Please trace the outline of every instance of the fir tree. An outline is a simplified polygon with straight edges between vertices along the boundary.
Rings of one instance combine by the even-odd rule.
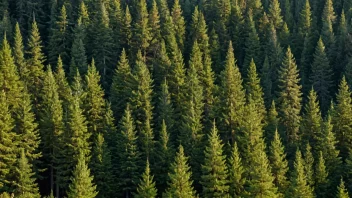
[[[90,174],[90,171],[87,164],[83,153],[79,155],[80,156],[76,166],[75,167],[73,171],[73,175],[71,178],[71,182],[72,182],[69,187],[69,191],[67,193],[69,198],[95,198],[97,195],[96,187],[93,182],[93,178]]]
[[[268,11],[268,15],[269,19],[273,22],[274,26],[276,29],[280,29],[281,28],[283,23],[283,19],[281,15],[281,11],[280,4],[278,0],[272,0],[270,3]]]
[[[337,196],[335,197],[340,198],[349,198],[349,195],[347,190],[346,190],[344,182],[342,178],[341,179],[340,184],[337,189]]]
[[[294,165],[294,169],[290,178],[290,186],[287,192],[287,196],[289,197],[296,198],[302,197],[313,198],[314,196],[313,191],[309,185],[306,179],[304,168],[304,162],[302,158],[301,152],[297,149]]]
[[[235,59],[231,42],[230,42],[226,60],[225,67],[224,71],[222,72],[220,77],[221,81],[221,86],[220,93],[219,97],[221,102],[220,109],[221,112],[219,112],[221,116],[220,121],[222,124],[221,129],[220,127],[221,134],[226,140],[230,140],[234,141],[235,132],[239,126],[240,119],[242,114],[242,109],[244,105],[245,101],[245,93],[242,86],[242,80],[240,72]]]
[[[316,163],[315,172],[315,190],[317,197],[323,197],[327,196],[327,189],[329,181],[328,178],[328,172],[326,171],[325,160],[324,160],[322,152],[320,150],[318,157],[318,162]]]
[[[85,30],[82,18],[79,18],[73,32],[73,39],[71,51],[71,55],[70,72],[70,76],[73,77],[75,72],[77,68],[79,72],[81,73],[79,74],[85,75],[87,72],[88,67],[87,60],[85,44],[86,32],[86,28]]]
[[[177,43],[180,50],[183,51],[184,47],[185,35],[186,30],[185,29],[185,21],[183,16],[182,15],[182,11],[181,6],[179,0],[175,0],[172,9],[171,13],[172,19],[174,23],[174,29]]]
[[[16,64],[18,73],[22,80],[29,78],[28,77],[24,76],[28,74],[28,66],[24,57],[24,48],[23,39],[20,28],[19,23],[16,23],[14,37],[13,53],[15,64]]]
[[[328,50],[327,51],[327,56],[329,57],[330,63],[334,63],[335,58],[336,56],[335,52],[336,46],[335,47],[336,41],[335,36],[333,30],[333,26],[335,22],[336,18],[332,1],[330,0],[326,0],[322,15],[322,27],[321,31],[322,39],[324,43]]]
[[[229,186],[228,175],[227,177],[228,172],[225,159],[227,158],[223,154],[223,145],[218,134],[217,129],[214,121],[212,131],[210,135],[208,135],[208,144],[205,149],[205,158],[204,165],[202,165],[202,174],[203,172],[201,183],[203,186],[203,193],[204,197],[227,197],[229,192]]]
[[[343,77],[341,81],[339,86],[339,90],[336,97],[337,99],[337,103],[335,108],[334,109],[334,113],[332,118],[333,130],[335,132],[338,143],[337,146],[341,153],[340,154],[343,159],[347,158],[347,154],[351,149],[350,144],[352,140],[352,127],[351,123],[352,119],[352,104],[351,93],[347,84],[345,77]]]
[[[317,92],[318,96],[322,109],[323,113],[327,112],[327,108],[330,102],[330,90],[333,84],[332,79],[332,72],[331,68],[329,64],[329,61],[325,53],[325,47],[321,38],[320,38],[317,44],[314,55],[314,61],[312,65],[312,69],[311,82],[314,89]]]
[[[278,188],[278,190],[283,196],[289,186],[289,183],[287,179],[288,165],[288,163],[286,159],[286,155],[284,150],[284,146],[283,146],[278,132],[276,129],[273,139],[271,143],[270,150],[269,160],[270,160],[272,171],[275,178],[274,183]]]
[[[134,123],[128,103],[126,108],[125,113],[120,122],[120,132],[118,136],[118,144],[119,166],[119,173],[118,177],[120,178],[118,185],[123,192],[125,196],[129,196],[134,190],[138,183],[140,167],[139,163],[140,161],[140,154],[137,145],[137,137]]]
[[[149,166],[149,162],[147,159],[146,167],[145,171],[142,176],[142,180],[141,180],[139,185],[137,189],[137,192],[135,196],[137,198],[155,198],[157,195],[157,190],[155,187],[155,183],[153,180],[154,177],[151,175]]]
[[[281,67],[279,71],[279,101],[280,107],[279,111],[281,116],[281,124],[283,125],[285,133],[285,139],[291,146],[297,142],[298,138],[298,132],[301,118],[300,117],[302,95],[301,91],[301,87],[299,84],[300,80],[296,63],[290,48],[287,48],[286,56]]]
[[[315,185],[314,174],[314,159],[312,151],[312,149],[309,143],[306,146],[305,152],[304,155],[304,167],[307,183],[313,190],[314,183]]]
[[[137,6],[137,13],[134,25],[134,34],[133,38],[135,43],[134,44],[134,53],[135,53],[139,50],[143,51],[142,52],[143,60],[145,61],[147,49],[150,45],[150,42],[152,38],[151,31],[152,30],[149,25],[149,20],[147,8],[147,4],[146,0],[139,0],[136,6]]]
[[[11,182],[10,177],[13,173],[13,169],[16,162],[16,158],[17,146],[18,142],[16,142],[16,138],[17,138],[16,134],[13,130],[14,126],[14,121],[11,116],[6,98],[6,94],[3,90],[0,95],[0,137],[1,135],[0,142],[0,152],[1,150],[0,159],[0,188],[5,191],[13,189],[9,189]]]
[[[17,161],[16,170],[16,176],[17,182],[15,190],[16,197],[23,198],[31,197],[32,198],[38,198],[40,197],[39,190],[34,177],[34,173],[32,171],[32,167],[30,163],[26,157],[25,152],[22,148],[21,151],[20,157]]]
[[[171,165],[171,172],[169,172],[169,176],[170,182],[168,183],[168,187],[163,197],[187,197],[191,198],[196,197],[196,193],[192,186],[191,173],[189,165],[188,167],[187,159],[188,159],[184,154],[184,150],[182,146],[180,146],[175,158],[175,160]]]
[[[234,198],[239,197],[245,194],[244,187],[246,180],[244,173],[245,173],[245,169],[243,166],[242,160],[237,146],[237,143],[235,142],[231,153],[231,157],[229,158],[228,167],[229,176],[228,176],[230,188],[229,189],[230,196]]]

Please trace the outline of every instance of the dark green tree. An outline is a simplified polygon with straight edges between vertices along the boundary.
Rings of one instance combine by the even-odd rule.
[[[314,187],[313,189],[315,183],[314,176],[314,159],[312,151],[312,148],[309,143],[308,143],[305,148],[304,157],[304,167],[307,183],[314,191]]]
[[[315,171],[315,192],[318,198],[319,197],[323,197],[327,196],[328,191],[327,189],[329,181],[328,178],[328,173],[326,169],[325,162],[324,158],[323,157],[322,151],[320,151],[318,156],[318,160],[316,164]]]
[[[179,0],[175,0],[172,9],[171,14],[174,25],[174,27],[175,35],[178,46],[178,48],[182,51],[183,51],[185,43],[185,36],[186,30],[185,23],[185,19],[184,19],[181,7]]]
[[[149,16],[147,8],[147,4],[146,0],[139,0],[136,6],[137,8],[137,12],[135,21],[133,29],[134,34],[133,37],[134,42],[133,45],[134,50],[132,51],[136,54],[138,50],[141,50],[144,62],[145,60],[146,62],[146,57],[147,49],[150,45],[150,42],[152,38],[151,31],[152,30],[150,26],[149,25]]]
[[[229,189],[228,170],[226,164],[226,157],[223,153],[223,145],[218,134],[216,126],[214,121],[213,128],[211,132],[208,136],[208,144],[205,149],[205,158],[204,165],[202,165],[202,172],[201,183],[203,186],[203,197],[225,197],[229,196]]]
[[[234,198],[242,196],[245,192],[244,190],[244,186],[246,181],[246,178],[244,174],[245,173],[245,169],[243,166],[242,158],[241,158],[237,145],[237,143],[235,142],[232,150],[231,155],[228,161],[228,168],[229,176],[228,174],[229,184],[230,188],[229,189],[230,196]]]
[[[137,192],[135,195],[136,198],[155,198],[157,195],[157,190],[155,187],[155,183],[153,180],[154,176],[150,173],[149,161],[147,160],[145,172],[143,173],[142,178],[139,185],[138,184]]]

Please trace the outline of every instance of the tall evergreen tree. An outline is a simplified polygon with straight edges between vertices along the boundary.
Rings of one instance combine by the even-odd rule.
[[[67,193],[69,198],[95,198],[97,194],[96,187],[93,182],[93,178],[90,174],[90,171],[87,164],[83,153],[79,155],[80,156],[76,166],[75,167],[73,171],[73,176],[71,177],[71,181],[72,183],[70,185],[69,190]]]
[[[312,85],[315,91],[317,92],[319,101],[322,108],[323,113],[327,112],[327,108],[329,105],[331,98],[331,94],[330,94],[332,86],[333,86],[332,77],[332,72],[331,68],[329,64],[329,61],[325,53],[325,47],[321,38],[320,38],[317,44],[314,55],[314,62],[313,62],[311,70],[312,70],[312,74],[310,78],[311,80]]]
[[[133,45],[135,49],[134,48],[134,53],[135,53],[139,50],[141,50],[144,62],[145,60],[146,62],[146,57],[147,49],[150,45],[150,42],[152,38],[151,31],[152,30],[149,25],[149,16],[147,8],[147,4],[146,0],[139,0],[136,6],[137,8],[137,12],[135,21],[134,26],[134,35],[133,37],[134,41]]]
[[[244,187],[246,180],[244,173],[245,173],[245,167],[244,169],[243,164],[237,145],[235,141],[229,160],[228,164],[228,170],[229,174],[228,176],[230,188],[229,189],[230,196],[234,198],[239,197],[245,194]]]
[[[291,146],[297,143],[298,138],[298,132],[301,118],[300,116],[302,95],[301,90],[301,86],[299,83],[300,80],[296,63],[292,53],[290,47],[288,47],[285,58],[279,71],[279,98],[278,96],[280,107],[279,111],[281,116],[281,123],[285,132],[285,139],[289,144]]]
[[[85,40],[86,36],[86,29],[84,26],[82,17],[81,16],[78,20],[76,25],[73,31],[73,39],[71,51],[71,59],[69,73],[70,71],[70,76],[73,77],[76,71],[77,68],[80,73],[80,74],[85,75],[87,72],[88,66],[87,61]]]
[[[314,191],[314,187],[313,189],[315,183],[314,176],[314,159],[312,151],[312,148],[309,143],[308,143],[305,148],[304,157],[304,167],[307,183]]]
[[[328,172],[326,171],[325,160],[324,160],[322,152],[320,151],[318,156],[318,160],[316,164],[315,171],[315,190],[317,197],[323,197],[327,196],[328,191],[327,189],[329,181],[328,178]]]
[[[202,165],[202,171],[203,173],[201,183],[203,186],[203,197],[225,197],[229,196],[229,189],[228,172],[225,159],[227,157],[223,155],[223,144],[222,144],[214,121],[212,131],[210,135],[208,135],[208,144],[205,150],[205,158],[204,165]]]
[[[142,179],[137,189],[137,193],[136,193],[135,197],[140,198],[155,198],[157,195],[157,190],[155,187],[155,183],[153,180],[154,177],[152,176],[150,172],[149,162],[147,159],[146,167],[145,171],[142,176]]]
[[[337,189],[337,196],[335,197],[340,198],[349,198],[349,195],[347,190],[346,190],[344,182],[342,178],[341,179],[340,184]]]
[[[185,43],[185,36],[186,30],[185,25],[185,21],[183,16],[181,7],[180,2],[179,0],[175,0],[173,5],[171,13],[172,19],[174,23],[174,29],[177,43],[180,50],[183,51]]]
[[[22,80],[26,79],[25,75],[28,74],[28,66],[26,63],[26,61],[24,55],[24,48],[23,39],[19,23],[16,23],[14,36],[13,53],[15,64],[16,64],[18,73]]]
[[[270,3],[268,11],[268,15],[269,19],[273,22],[273,24],[276,29],[280,29],[282,27],[283,23],[283,16],[282,18],[281,13],[280,2],[277,0],[272,0]]]
[[[175,158],[175,160],[171,165],[171,172],[169,172],[169,180],[170,178],[169,186],[166,191],[163,195],[163,197],[187,197],[191,198],[196,197],[196,193],[192,186],[193,181],[191,179],[191,173],[189,165],[188,167],[187,159],[188,159],[184,154],[184,150],[182,146],[180,146]]]

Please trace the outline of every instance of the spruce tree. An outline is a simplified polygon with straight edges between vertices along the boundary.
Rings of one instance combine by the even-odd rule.
[[[341,179],[340,184],[337,188],[337,193],[336,197],[339,198],[349,198],[349,195],[347,190],[346,190],[344,182],[342,178]]]
[[[137,8],[137,12],[135,21],[133,29],[134,31],[133,40],[134,38],[133,48],[134,46],[134,53],[135,53],[139,50],[141,50],[143,58],[145,62],[147,49],[150,45],[150,42],[152,38],[151,31],[152,30],[149,25],[149,16],[147,8],[147,4],[146,0],[139,0],[136,6]]]
[[[118,186],[123,192],[124,196],[129,196],[134,191],[136,186],[137,186],[140,172],[140,155],[139,150],[137,146],[137,137],[134,123],[129,105],[128,103],[126,108],[125,113],[120,122],[120,132],[118,135],[118,142],[117,140],[118,145],[119,165],[119,181]]]
[[[326,0],[325,5],[321,17],[322,15],[322,27],[321,31],[322,39],[324,43],[327,48],[327,55],[329,58],[331,64],[333,64],[335,60],[336,56],[336,39],[334,33],[333,28],[336,18],[333,5],[332,0]]]
[[[279,84],[279,93],[278,98],[280,106],[279,113],[281,116],[281,124],[285,133],[285,142],[288,142],[290,146],[297,144],[298,136],[298,132],[301,118],[300,116],[302,95],[301,90],[301,86],[299,83],[300,80],[296,63],[292,53],[290,47],[288,47],[283,63],[279,70],[279,79],[278,77]]]
[[[286,155],[284,150],[284,146],[282,144],[281,139],[277,130],[276,130],[272,141],[269,149],[270,151],[269,158],[271,165],[272,171],[275,178],[274,183],[278,188],[278,192],[282,195],[284,195],[286,191],[289,186],[289,183],[287,179],[288,165],[288,163],[286,159]]]
[[[316,92],[317,92],[319,101],[322,108],[323,113],[327,112],[327,108],[329,105],[331,98],[331,94],[330,94],[332,86],[333,86],[332,77],[332,72],[331,68],[329,64],[329,61],[325,53],[325,47],[321,38],[320,38],[317,44],[314,55],[314,61],[311,67],[312,73],[310,79],[313,87]]]
[[[16,157],[18,142],[16,142],[17,137],[15,132],[13,131],[14,125],[14,121],[11,116],[9,109],[8,103],[6,99],[6,93],[3,91],[1,91],[0,98],[0,138],[0,167],[0,188],[4,191],[8,191],[6,190],[12,191],[9,188],[11,184],[11,180],[9,180],[13,174],[13,169],[15,165],[16,161]]]
[[[319,103],[317,100],[317,95],[313,88],[309,93],[308,97],[308,101],[305,107],[305,112],[302,117],[301,130],[301,134],[302,142],[306,143],[310,143],[313,147],[315,152],[316,151],[318,150],[319,143],[321,143],[321,139],[323,138],[322,131],[321,122],[322,124],[322,119],[320,110]]]
[[[266,118],[266,125],[264,129],[264,136],[266,139],[267,144],[269,145],[274,138],[274,135],[278,128],[279,121],[278,114],[277,109],[276,111],[275,101],[273,100],[271,104],[271,106],[269,110],[268,111]]]
[[[177,197],[192,198],[196,197],[196,193],[192,186],[193,181],[191,180],[191,176],[192,174],[189,167],[188,162],[187,164],[188,159],[184,154],[184,150],[182,146],[180,146],[178,151],[175,157],[175,161],[171,164],[171,172],[169,172],[169,179],[168,186],[169,186],[166,191],[163,195],[163,197]]]
[[[34,177],[35,174],[33,173],[31,164],[30,163],[26,157],[24,149],[21,149],[20,154],[20,158],[18,158],[16,166],[16,184],[15,191],[16,197],[23,198],[31,197],[32,198],[38,198],[40,197],[39,190]]]
[[[220,134],[226,141],[230,140],[234,141],[235,134],[239,125],[240,119],[242,115],[243,107],[245,103],[245,93],[242,86],[242,80],[240,72],[238,67],[236,64],[236,60],[234,56],[233,49],[231,41],[229,45],[225,66],[225,67],[220,76],[221,82],[219,97],[221,102],[219,112],[221,116],[219,124],[220,123],[222,124],[220,128]]]
[[[84,26],[82,18],[79,18],[75,27],[73,31],[73,39],[71,51],[70,53],[71,57],[70,67],[69,72],[70,72],[70,76],[73,77],[76,71],[77,68],[80,73],[80,74],[85,75],[87,72],[88,66],[87,62],[86,49],[85,41],[86,35],[86,30]]]
[[[154,176],[150,173],[149,161],[147,159],[146,167],[145,171],[142,176],[142,181],[141,179],[139,186],[138,184],[137,192],[135,195],[136,198],[155,198],[157,195],[157,190],[155,187],[155,183],[153,180]]]
[[[272,90],[273,92],[273,81],[272,79],[273,73],[271,65],[269,62],[269,59],[267,55],[266,54],[261,72],[261,85],[263,89],[265,105],[267,107],[269,107],[272,101],[273,97]]]
[[[173,5],[171,13],[172,19],[174,23],[174,29],[177,43],[180,50],[183,51],[185,43],[184,44],[185,39],[185,35],[186,31],[185,26],[185,22],[182,12],[181,6],[179,0],[175,0]]]
[[[246,178],[244,174],[245,172],[245,167],[244,169],[243,164],[237,145],[237,143],[235,142],[232,150],[231,155],[228,161],[228,169],[229,174],[228,176],[230,189],[229,187],[229,193],[232,198],[241,197],[244,193],[245,195],[244,187],[245,181],[246,183]]]
[[[269,19],[273,22],[273,24],[276,29],[280,29],[282,27],[283,23],[283,16],[282,18],[281,13],[280,2],[277,0],[272,0],[270,3],[268,11],[268,15]]]
[[[298,149],[296,152],[296,156],[294,164],[294,169],[290,178],[290,186],[287,192],[286,196],[294,198],[305,197],[309,198],[313,198],[314,196],[312,188],[310,187],[306,178],[304,167],[304,162],[302,158],[301,152]]]
[[[337,101],[336,107],[334,109],[334,113],[332,118],[333,130],[335,132],[337,141],[338,141],[337,148],[341,151],[340,156],[344,159],[347,157],[348,153],[351,149],[352,133],[352,124],[351,126],[352,118],[352,104],[351,93],[347,84],[345,77],[343,77],[341,81],[339,86],[339,90],[336,97]]]
[[[148,24],[149,23],[151,39],[150,42],[149,53],[153,55],[153,57],[156,57],[158,53],[160,45],[160,43],[162,39],[161,34],[160,19],[157,2],[158,1],[154,0],[152,2],[152,7],[149,16]]]
[[[71,178],[71,182],[72,182],[69,187],[69,189],[67,193],[69,198],[95,198],[97,195],[96,187],[93,182],[93,177],[90,175],[90,171],[87,164],[85,159],[84,154],[80,154],[79,157],[77,164],[74,169],[73,171],[73,175]]]
[[[223,153],[223,145],[218,134],[218,132],[214,121],[213,128],[211,132],[208,136],[208,144],[205,149],[205,158],[204,165],[202,165],[202,172],[201,183],[203,187],[203,197],[225,197],[229,196],[229,187],[228,172],[226,164],[226,157]]]
[[[322,152],[320,151],[318,156],[318,160],[316,164],[315,171],[315,192],[318,198],[319,197],[324,197],[328,195],[328,189],[327,191],[329,181],[328,178],[328,172],[326,171],[325,160],[324,160]]]
[[[24,48],[23,39],[20,28],[19,23],[16,23],[14,37],[13,54],[15,63],[17,67],[17,72],[18,70],[19,75],[22,80],[26,79],[25,75],[29,74],[28,73],[28,66],[26,63],[26,61],[24,55]]]
[[[307,183],[313,189],[315,183],[314,176],[314,156],[313,158],[312,148],[309,143],[308,143],[305,148],[304,157],[304,167]]]

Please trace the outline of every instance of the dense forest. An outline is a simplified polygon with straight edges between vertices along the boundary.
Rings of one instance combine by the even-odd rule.
[[[94,198],[134,197],[139,198],[190,198],[194,197],[215,198],[240,197],[273,198],[322,198],[329,197],[348,198],[352,191],[352,84],[352,0],[0,0],[0,198],[35,198],[43,197]]]

